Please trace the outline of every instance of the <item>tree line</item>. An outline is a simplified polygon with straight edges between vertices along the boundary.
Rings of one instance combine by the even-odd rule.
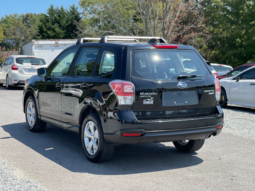
[[[207,60],[218,63],[227,64],[235,66],[249,62],[255,61],[255,5],[253,0],[148,0],[79,0],[79,7],[72,5],[67,9],[51,5],[45,14],[35,14],[29,13],[22,15],[15,14],[6,16],[0,19],[0,46],[5,46],[11,49],[15,48],[17,49],[32,39],[70,39],[88,36],[91,37],[100,37],[106,35],[163,36],[169,43],[184,44],[194,46],[202,55]]]

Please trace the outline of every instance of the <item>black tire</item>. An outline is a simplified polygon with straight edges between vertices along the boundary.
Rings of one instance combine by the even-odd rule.
[[[29,96],[27,100],[26,99],[25,110],[25,116],[28,129],[32,132],[40,132],[44,131],[47,125],[47,123],[38,118],[38,113],[36,104],[33,96]],[[33,117],[32,116],[32,113],[31,115],[28,113],[30,113],[28,109],[30,103],[34,104],[33,105],[34,110],[33,114],[34,112],[34,117]],[[29,118],[28,116],[34,118],[34,122],[33,124],[30,124],[30,122],[28,118]]]
[[[173,143],[177,150],[181,151],[182,152],[193,152],[197,151],[202,148],[202,147],[204,144],[205,140],[203,139],[199,140],[189,140],[188,142],[184,143],[181,141],[174,141]]]
[[[9,80],[7,75],[6,77],[6,89],[10,89],[9,90],[12,88],[9,84]],[[7,83],[7,81],[8,81],[8,82]]]
[[[3,86],[2,82],[1,84],[0,82],[0,87]]]
[[[97,162],[101,162],[105,161],[110,160],[113,154],[114,150],[114,146],[112,145],[107,144],[104,139],[103,132],[101,124],[99,117],[96,116],[98,115],[93,114],[89,114],[84,120],[82,125],[81,134],[81,140],[84,152],[89,161],[96,163]],[[91,129],[89,132],[90,133],[94,136],[93,138],[88,138],[87,136],[86,140],[90,142],[90,141],[95,140],[95,142],[97,145],[97,149],[93,154],[89,153],[89,149],[88,145],[86,149],[85,136],[85,132],[86,126],[90,124],[88,123],[93,124],[93,129],[94,129],[93,133],[91,133]],[[91,153],[92,151],[92,147],[95,148],[93,143],[93,145],[91,147]],[[95,136],[97,134],[98,139],[95,138]]]
[[[221,95],[220,102],[220,106],[223,108],[227,107],[227,96],[224,88],[221,88]]]

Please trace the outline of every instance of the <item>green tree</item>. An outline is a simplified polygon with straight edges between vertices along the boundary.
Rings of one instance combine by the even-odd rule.
[[[3,28],[0,24],[0,43],[2,43],[4,41],[5,37]]]
[[[233,66],[237,66],[255,58],[255,4],[253,0],[245,0],[247,1],[239,0],[204,0],[202,3],[205,9],[206,13],[206,17],[208,29],[211,36],[211,38],[206,45],[209,51],[215,50],[214,51],[211,61],[221,63],[225,63],[229,64]]]
[[[69,10],[64,9],[63,6],[59,8],[55,8],[52,4],[47,11],[47,14],[43,14],[40,19],[40,22],[38,28],[38,38],[41,39],[67,39],[74,38],[77,36],[74,32],[76,28],[75,26],[75,22],[79,23],[81,20],[81,15],[78,11],[78,7],[74,5],[70,6]]]
[[[2,18],[1,17],[0,24],[1,28],[3,28],[4,38],[2,45],[5,46],[10,49],[16,48],[20,48],[26,43],[30,41],[35,37],[37,33],[37,29],[39,22],[40,15],[29,13],[25,14],[19,15],[18,14],[8,15]]]

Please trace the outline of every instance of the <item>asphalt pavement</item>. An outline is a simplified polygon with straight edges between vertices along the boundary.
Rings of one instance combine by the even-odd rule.
[[[128,145],[116,147],[114,155],[111,161],[103,163],[95,164],[88,161],[83,152],[79,135],[77,129],[68,130],[64,130],[48,124],[45,131],[41,133],[33,133],[27,130],[25,120],[25,116],[22,110],[22,88],[17,88],[10,90],[6,90],[5,87],[0,87],[0,190],[77,190],[147,190],[232,190],[255,190],[255,109],[250,109],[234,106],[230,106],[224,110],[225,116],[225,123],[223,131],[219,136],[207,139],[202,149],[195,153],[181,153],[176,150],[172,143],[165,143],[132,145]]]

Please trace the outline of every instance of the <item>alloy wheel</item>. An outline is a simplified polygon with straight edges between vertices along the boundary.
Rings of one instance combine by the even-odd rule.
[[[182,140],[177,142],[182,146],[184,146],[188,144],[189,142],[189,140]]]
[[[31,100],[27,105],[27,121],[31,129],[32,127],[33,129],[33,127],[35,123],[35,107],[33,102]]]
[[[95,155],[96,151],[97,153],[99,143],[98,128],[94,122],[92,121],[88,121],[85,127],[84,134],[84,139],[85,147],[87,151],[90,155]]]

